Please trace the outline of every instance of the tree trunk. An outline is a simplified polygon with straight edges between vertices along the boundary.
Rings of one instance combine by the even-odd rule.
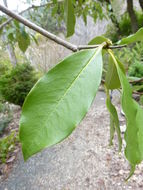
[[[142,9],[143,11],[143,0],[139,0],[140,6]]]
[[[127,9],[131,22],[132,32],[135,33],[138,29],[138,25],[137,20],[133,7],[133,0],[127,0]]]
[[[14,50],[13,46],[11,44],[7,44],[6,46],[9,56],[9,58],[13,66],[16,66],[17,62],[16,56]],[[8,7],[7,0],[3,0],[5,6]],[[3,34],[2,39],[5,43],[6,39],[6,36],[4,35]]]

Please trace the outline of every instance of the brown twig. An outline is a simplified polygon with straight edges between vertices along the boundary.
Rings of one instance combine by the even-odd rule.
[[[58,44],[59,44],[72,51],[75,52],[79,50],[86,49],[96,48],[100,45],[81,45],[77,46],[71,43],[66,41],[59,37],[49,32],[37,25],[28,20],[21,16],[15,13],[4,6],[0,4],[0,10],[4,13],[8,15],[14,19],[15,19],[26,26],[27,26],[37,32],[38,32],[44,36],[50,39]],[[121,48],[125,47],[127,45],[121,45],[119,46],[105,46],[104,48],[110,49]]]
[[[48,2],[48,3],[40,5],[33,5],[22,11],[17,14],[21,15],[30,10],[33,9],[44,7],[50,5],[54,4],[52,3],[54,2]],[[9,18],[9,19],[0,25],[0,31],[2,29],[10,23],[14,18]],[[64,1],[63,0],[59,0],[56,2],[60,3]]]

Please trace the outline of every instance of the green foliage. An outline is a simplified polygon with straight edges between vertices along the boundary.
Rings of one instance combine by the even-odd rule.
[[[132,64],[129,68],[128,72],[129,76],[140,78],[142,78],[143,76],[143,63],[135,62],[137,63]],[[139,82],[131,84],[133,85],[132,88],[133,91],[143,91],[143,82]]]
[[[11,134],[1,139],[0,140],[0,161],[3,163],[5,163],[8,158],[9,158],[9,154],[14,150],[15,146],[18,142],[19,141],[18,139],[18,135],[14,132],[11,133]]]
[[[121,18],[119,23],[120,31],[120,35],[123,36],[127,36],[131,34],[132,32],[131,23],[129,15],[126,13],[124,14],[123,14]]]
[[[22,52],[25,52],[30,44],[30,38],[28,34],[28,32],[27,34],[24,27],[21,27],[18,33],[17,32],[17,36],[16,36],[18,41],[18,45]]]
[[[2,116],[0,118],[0,135],[2,135],[4,130],[8,125],[12,119],[12,116],[11,111],[7,103],[2,103],[4,102],[0,101],[0,114],[2,114]]]
[[[75,25],[75,17],[74,8],[72,0],[65,0],[65,10],[66,18],[67,32],[67,37],[71,36],[72,34],[73,36]]]
[[[22,111],[22,115],[20,121],[20,139],[22,146],[23,155],[25,160],[34,154],[38,152],[44,148],[55,144],[61,141],[71,134],[71,133],[84,117],[92,102],[95,96],[99,86],[101,80],[102,70],[102,53],[101,55],[102,45],[96,50],[86,50],[76,53],[59,63],[56,67],[51,70],[43,77],[38,82],[34,87],[27,97],[24,103]]]
[[[142,78],[143,76],[143,64],[142,64],[138,62],[137,62],[133,64],[129,67],[129,68],[128,72],[129,76],[134,76],[135,77]]]
[[[9,26],[9,24],[6,28],[5,37],[6,35],[5,46],[8,43],[10,43],[14,48],[16,43],[17,44],[18,44],[19,47],[22,52],[24,53],[27,49],[30,44],[31,38],[33,41],[33,35],[28,33],[29,32],[26,32],[25,28],[26,27],[20,24],[18,23],[20,22],[14,21],[12,23],[12,27]]]
[[[116,26],[112,24],[109,24],[107,27],[106,33],[104,35],[105,37],[110,39],[113,43],[118,41],[119,39],[119,34],[118,34]]]
[[[109,54],[109,58],[108,67],[105,79],[105,84],[109,90],[110,88],[111,90],[120,88],[120,82],[119,77],[117,73],[117,69],[116,68],[113,60],[111,56]],[[119,63],[121,67],[123,72],[125,73],[123,65],[118,61],[118,65]]]
[[[109,39],[104,37],[105,36],[98,36],[94,38],[87,44],[89,45],[93,45],[100,44],[104,42],[107,42],[108,44],[112,44],[112,43]]]
[[[122,147],[122,140],[121,136],[120,125],[117,112],[115,106],[112,104],[109,93],[109,89],[105,86],[106,94],[107,95],[106,104],[108,110],[110,114],[110,145],[112,145],[112,139],[113,141],[115,131],[117,132],[119,145],[119,152],[121,151]]]
[[[122,87],[123,91],[122,96],[122,107],[126,117],[127,123],[127,128],[125,134],[126,145],[125,152],[126,157],[129,161],[131,166],[131,173],[129,177],[133,174],[135,167],[138,164],[143,160],[143,117],[143,110],[136,101],[132,99],[132,90],[130,85],[126,77],[122,71],[113,54],[111,50],[108,50],[113,59],[117,69],[120,80]]]
[[[107,98],[106,103],[108,109],[110,113],[110,145],[114,137],[114,133],[116,132],[118,136],[119,146],[119,152],[122,147],[122,141],[117,111],[110,99],[109,92],[110,89],[117,89],[122,87],[121,95],[122,99],[122,106],[127,122],[127,129],[124,137],[126,142],[125,153],[126,157],[130,163],[131,169],[129,178],[133,173],[137,164],[139,164],[143,159],[143,125],[142,127],[143,119],[143,110],[139,104],[132,98],[132,89],[125,74],[125,70],[123,65],[114,55],[110,49],[106,50],[108,48],[107,44],[103,43],[97,49],[93,49],[81,51],[70,56],[61,62],[38,81],[26,98],[22,111],[22,115],[20,121],[20,139],[22,146],[23,155],[25,160],[31,156],[44,148],[55,144],[63,140],[71,134],[71,133],[84,117],[90,106],[95,96],[101,80],[102,68],[102,50],[107,52],[109,55],[109,66],[106,75],[105,82]],[[135,42],[141,37],[142,29],[133,35],[123,40],[128,43]],[[97,37],[94,42],[95,44],[97,39],[98,41],[101,37]],[[106,40],[102,38],[102,41]]]
[[[137,43],[129,47],[123,48],[119,51],[118,50],[114,50],[115,55],[117,56],[119,60],[121,60],[122,63],[124,63],[126,70],[127,70],[135,64],[143,64],[143,43],[141,42],[139,43]]]
[[[35,83],[37,79],[32,66],[29,65],[31,64],[25,63],[24,64],[18,65],[11,70],[10,73],[7,73],[0,77],[0,88],[3,98],[7,101],[21,106],[23,103],[26,96],[32,87]]]
[[[127,36],[131,34],[132,34],[132,30],[131,21],[129,16],[128,13],[124,13],[121,17],[119,24],[120,31],[120,35],[123,36]],[[137,22],[138,22],[138,26],[140,29],[143,25],[143,16],[142,12],[136,12]]]
[[[123,39],[119,41],[118,44],[130,44],[136,42],[143,41],[143,28],[140,28],[136,33],[124,38],[121,38]]]
[[[121,17],[119,21],[119,28],[116,27],[114,23],[110,23],[107,27],[107,30],[105,34],[104,34],[106,37],[111,39],[113,41],[111,42],[116,42],[123,37],[128,36],[132,34],[132,28],[130,18],[128,14],[129,13],[124,13]],[[137,20],[139,29],[140,28],[143,26],[143,16],[142,12],[136,12]]]
[[[143,27],[143,15],[142,11],[140,12],[136,12],[137,19],[138,23],[138,27],[140,28]]]
[[[90,50],[81,51],[72,55],[61,62],[38,81],[32,89],[25,100],[20,121],[20,139],[22,146],[23,155],[25,160],[31,156],[44,148],[55,144],[63,140],[70,135],[86,114],[95,96],[101,80],[102,70],[102,48],[107,49],[110,47],[103,45],[98,48]],[[127,129],[124,137],[126,142],[125,155],[131,166],[131,172],[129,178],[133,173],[137,164],[139,164],[143,159],[143,109],[132,97],[132,88],[128,81],[123,67],[120,61],[116,58],[111,50],[108,50],[109,58],[109,65],[106,75],[105,82],[107,94],[107,107],[110,113],[110,142],[112,143],[114,132],[117,132],[119,143],[119,151],[122,147],[122,142],[117,112],[109,97],[109,90],[121,88],[122,102],[122,106],[127,122]],[[66,14],[67,36],[71,36],[74,32],[75,22],[75,18],[82,16],[86,24],[87,20],[87,15],[92,16],[95,22],[98,15],[103,16],[101,4],[94,1],[85,1],[81,0],[77,1],[73,0],[66,1],[66,0],[59,3],[55,0],[53,0],[52,15],[58,15],[60,19]],[[30,89],[24,93],[24,99],[22,89],[28,89],[27,86],[19,86],[24,82],[29,83],[29,78],[25,80],[24,70],[17,69],[16,71],[13,70],[9,73],[4,74],[1,78],[1,90],[4,97],[8,100],[21,105],[23,102],[26,95]],[[22,51],[25,52],[30,42],[30,38],[24,29],[18,23],[14,22],[15,28],[9,28],[7,35],[10,42],[17,42]],[[116,28],[111,27],[108,34],[108,30],[105,37],[112,37],[113,42],[117,41],[123,33],[129,34],[130,30],[128,17],[124,16],[124,20],[120,22],[121,35]],[[120,40],[117,44],[130,44],[143,40],[143,27],[136,33]],[[94,44],[100,42],[106,41],[105,39],[96,37],[91,43]],[[133,73],[136,78],[137,63],[133,63],[135,64]],[[142,68],[138,66],[139,73],[142,74]],[[108,9],[113,9],[109,4]],[[112,19],[114,15],[110,11]],[[26,46],[22,44],[26,41]],[[140,22],[141,24],[141,17],[139,17]],[[18,98],[22,93],[22,97]],[[48,5],[44,10],[47,10]]]

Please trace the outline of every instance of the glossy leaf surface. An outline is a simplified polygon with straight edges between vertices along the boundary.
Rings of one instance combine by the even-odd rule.
[[[38,152],[44,148],[55,144],[61,141],[71,134],[71,133],[80,122],[83,118],[87,112],[95,96],[101,80],[102,70],[102,48],[101,46],[97,49],[87,50],[76,53],[68,57],[61,62],[38,81],[31,91],[27,97],[23,106],[22,113],[20,121],[20,141],[21,141],[24,158],[26,160],[32,155]]]

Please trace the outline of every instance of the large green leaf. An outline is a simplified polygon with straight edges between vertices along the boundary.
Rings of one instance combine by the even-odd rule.
[[[66,18],[67,32],[67,37],[72,36],[74,34],[75,24],[76,21],[75,16],[73,4],[72,0],[65,0],[65,12]]]
[[[129,36],[120,40],[120,41],[116,43],[120,44],[128,44],[140,41],[143,41],[143,28],[140,28],[136,33]]]
[[[22,113],[20,121],[20,141],[21,141],[24,158],[26,160],[32,155],[46,147],[53,145],[61,141],[71,134],[71,133],[80,122],[83,118],[87,112],[95,96],[101,80],[102,70],[102,45],[97,49],[81,51],[72,55],[65,59],[41,78],[33,88],[27,97],[25,101],[23,106]]]
[[[140,163],[143,159],[143,110],[139,105],[132,97],[132,90],[130,85],[125,75],[122,71],[113,54],[112,51],[109,50],[109,52],[113,59],[117,69],[123,91],[122,98],[122,107],[126,117],[127,123],[127,128],[125,134],[126,145],[125,152],[126,157],[129,161],[131,165],[132,168],[131,173],[132,174],[135,168],[135,165]]]

